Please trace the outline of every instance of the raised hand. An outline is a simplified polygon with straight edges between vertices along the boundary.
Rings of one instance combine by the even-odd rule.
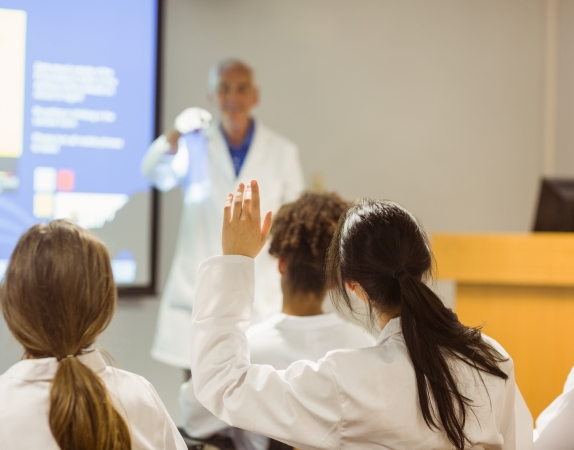
[[[170,131],[166,133],[166,138],[170,148],[167,154],[176,154],[178,150],[178,142],[180,137],[185,134],[207,128],[212,120],[212,115],[207,111],[197,107],[193,107],[186,109],[177,116],[174,123],[174,127]]]
[[[196,107],[186,109],[177,116],[174,123],[174,129],[183,134],[191,133],[190,132],[207,128],[212,120],[212,115],[206,110]]]
[[[240,255],[255,258],[264,245],[271,229],[272,219],[271,211],[267,212],[262,225],[261,220],[259,187],[256,181],[252,180],[246,187],[243,183],[240,183],[235,197],[230,193],[225,203],[222,236],[223,255]]]

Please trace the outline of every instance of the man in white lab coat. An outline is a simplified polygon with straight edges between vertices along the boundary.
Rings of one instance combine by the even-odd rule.
[[[302,190],[304,183],[297,147],[293,143],[272,131],[252,116],[252,110],[258,103],[258,90],[252,69],[239,60],[224,60],[215,66],[209,73],[209,101],[217,110],[218,119],[211,122],[211,114],[197,108],[187,109],[176,118],[174,129],[154,141],[143,161],[143,171],[159,190],[166,191],[180,184],[184,190],[184,205],[175,254],[171,269],[162,297],[152,355],[157,360],[185,369],[189,368],[191,355],[190,340],[191,313],[194,299],[197,271],[200,262],[211,256],[221,254],[221,225],[223,218],[223,205],[228,194],[235,191],[240,180],[258,179],[266,194],[263,209],[275,211],[284,203],[296,199]],[[253,322],[259,322],[281,310],[280,285],[275,263],[265,251],[255,260],[259,283],[256,287]]]

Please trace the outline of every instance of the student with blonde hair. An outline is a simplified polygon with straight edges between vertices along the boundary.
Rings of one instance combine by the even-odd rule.
[[[112,319],[116,306],[117,294],[107,249],[93,234],[67,221],[58,220],[45,224],[35,225],[20,238],[13,252],[0,293],[0,302],[5,320],[11,332],[24,348],[24,358],[0,376],[0,446],[7,449],[117,450],[138,449],[183,450],[187,447],[151,384],[140,376],[107,366],[99,351],[90,348]]]
[[[426,284],[432,268],[432,254],[424,231],[411,214],[393,202],[364,199],[356,202],[342,215],[329,248],[326,267],[328,282],[336,287],[343,306],[352,308],[351,291],[367,305],[382,331],[374,347],[332,351],[319,361],[296,361],[284,370],[251,363],[245,331],[250,321],[254,281],[253,259],[262,248],[271,228],[271,212],[261,219],[258,184],[253,180],[247,187],[240,183],[235,199],[230,193],[224,209],[223,255],[207,259],[200,267],[192,327],[192,369],[195,393],[200,401],[219,418],[234,426],[265,435],[303,449],[393,449],[398,450],[463,449],[520,450],[516,430],[525,429],[531,443],[532,425],[521,421],[527,414],[515,413],[517,392],[512,359],[497,342],[483,335],[480,330],[463,325]]]

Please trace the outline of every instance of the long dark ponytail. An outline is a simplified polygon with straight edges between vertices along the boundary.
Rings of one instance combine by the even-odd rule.
[[[446,307],[440,299],[426,284],[432,273],[433,259],[426,235],[414,217],[399,205],[391,202],[362,199],[354,203],[341,218],[328,252],[327,271],[330,284],[335,287],[336,299],[342,299],[349,308],[353,308],[345,283],[357,282],[368,296],[370,315],[373,320],[378,313],[399,313],[404,340],[414,366],[420,407],[425,423],[432,429],[443,428],[450,442],[459,450],[464,449],[468,441],[464,430],[468,414],[472,409],[472,399],[465,397],[460,391],[455,374],[451,369],[448,361],[459,360],[477,370],[479,374],[486,373],[504,379],[508,377],[497,365],[507,359],[483,340],[479,329],[464,326],[453,311]]]

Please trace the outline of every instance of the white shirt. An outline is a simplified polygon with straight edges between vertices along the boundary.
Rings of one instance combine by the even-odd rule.
[[[563,393],[554,400],[540,415],[536,421],[536,429],[534,432],[534,449],[539,450],[570,450],[574,448],[574,367],[570,373],[564,387]]]
[[[169,147],[165,136],[161,136],[153,142],[143,161],[143,172],[159,189],[166,191],[182,183],[184,192],[184,203],[175,253],[171,268],[162,297],[152,352],[154,358],[171,365],[189,369],[191,312],[195,294],[198,265],[205,259],[221,253],[221,224],[223,220],[223,206],[228,194],[236,192],[239,181],[257,180],[266,197],[262,199],[262,210],[276,212],[283,204],[297,199],[304,187],[302,171],[297,147],[293,143],[269,129],[256,119],[253,139],[240,173],[236,176],[232,160],[219,123],[213,123],[210,128],[202,132],[207,145],[198,145],[197,135],[184,135],[179,142],[178,152],[174,155],[165,154]],[[253,323],[260,322],[281,310],[280,278],[276,268],[277,262],[267,253],[267,245],[255,261],[259,281],[255,289],[255,300]]]
[[[268,364],[279,370],[285,369],[292,363],[299,360],[317,361],[333,349],[354,349],[372,346],[375,342],[374,338],[361,328],[343,320],[333,313],[301,317],[280,313],[262,323],[252,326],[247,332],[247,336],[252,364]],[[236,448],[243,450],[267,450],[269,438],[242,430],[230,428],[226,423],[218,419],[200,404],[193,391],[191,380],[182,385],[180,392],[180,404],[183,414],[185,431],[191,436],[198,438],[207,438],[216,433],[229,435],[234,441]]]
[[[414,370],[401,331],[400,318],[392,319],[383,329],[375,346],[356,350],[339,350],[330,352],[317,363],[309,361],[297,361],[284,370],[277,371],[270,366],[251,364],[245,331],[248,327],[253,296],[254,272],[252,258],[238,256],[211,257],[200,266],[197,292],[192,321],[192,369],[195,391],[199,401],[218,417],[234,426],[271,437],[302,449],[392,449],[427,450],[452,448],[444,433],[433,431],[426,425],[420,410]],[[513,362],[510,358],[499,366],[508,376],[507,380],[482,373],[483,385],[476,371],[464,363],[454,362],[462,393],[476,405],[468,416],[465,431],[472,443],[472,449],[512,450],[516,448],[515,428],[528,429],[528,424],[517,424],[515,412],[516,387]],[[503,348],[491,338],[483,337],[501,353],[507,356]]]
[[[48,422],[50,383],[56,372],[58,364],[55,358],[21,360],[0,376],[0,448],[13,450],[22,449],[60,450],[51,432]],[[81,362],[96,372],[106,386],[118,412],[123,416],[130,431],[133,450],[187,450],[186,445],[152,385],[142,377],[122,370],[107,366],[98,350],[77,357]]]
[[[304,359],[316,362],[330,351],[337,349],[353,349],[369,347],[375,343],[375,339],[364,330],[357,326],[345,321],[334,313],[329,313],[310,316],[295,316],[279,313],[262,323],[251,326],[246,334],[248,339],[252,364],[268,364],[279,370],[285,369],[293,362]]]

